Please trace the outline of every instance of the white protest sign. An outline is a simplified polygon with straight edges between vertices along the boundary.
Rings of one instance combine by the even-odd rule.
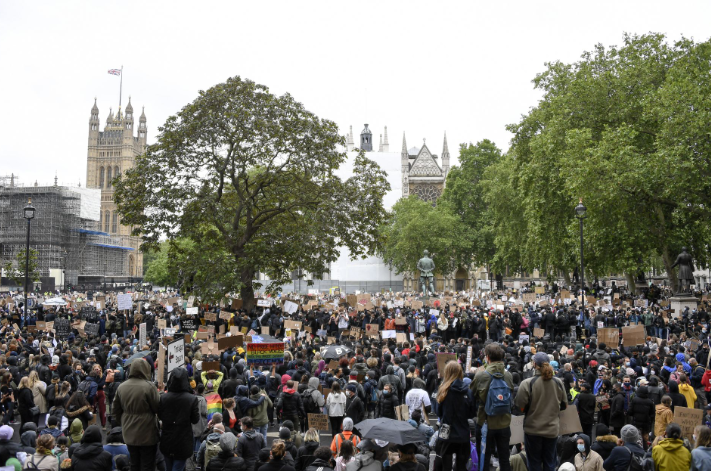
[[[385,330],[381,331],[383,340],[384,339],[389,338],[396,338],[396,330]]]
[[[298,308],[298,304],[295,303],[290,301],[286,301],[284,305],[284,311],[290,314],[295,314]]]
[[[146,323],[141,323],[139,329],[140,336],[139,339],[139,344],[142,349],[146,344],[147,342],[146,327]]]
[[[257,301],[257,306],[260,307],[269,307],[271,304],[269,300],[265,299],[261,299]]]
[[[439,310],[435,309],[430,309],[429,313],[431,314],[429,315],[439,316],[440,312]]]
[[[184,347],[184,338],[182,338],[168,344],[167,353],[167,362],[168,374],[174,369],[182,366],[185,364]]]
[[[197,315],[198,313],[198,307],[190,307],[186,309],[186,314],[189,315]]]
[[[132,309],[132,298],[130,294],[118,294],[117,297],[118,310],[128,310]]]

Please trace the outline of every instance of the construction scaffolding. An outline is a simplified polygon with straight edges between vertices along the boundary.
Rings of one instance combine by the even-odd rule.
[[[122,277],[128,273],[126,252],[135,249],[121,245],[120,239],[100,230],[100,214],[101,190],[60,186],[23,186],[17,183],[17,176],[0,177],[0,266],[4,266],[8,260],[16,263],[17,254],[26,247],[27,221],[23,216],[23,209],[30,198],[36,210],[30,228],[30,247],[38,252],[37,260],[44,290],[62,288],[56,285],[76,285],[84,278]]]

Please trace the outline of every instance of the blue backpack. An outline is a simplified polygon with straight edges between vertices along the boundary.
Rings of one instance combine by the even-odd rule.
[[[491,373],[487,372],[491,377],[491,380],[485,404],[485,412],[487,416],[494,416],[507,414],[511,414],[511,391],[504,379],[504,375],[500,373],[493,375]]]
[[[597,379],[594,384],[593,390],[593,394],[597,396],[598,392],[602,386],[603,384],[603,380],[601,379]]]

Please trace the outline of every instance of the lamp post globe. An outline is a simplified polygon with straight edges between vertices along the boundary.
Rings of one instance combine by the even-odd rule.
[[[26,243],[26,260],[25,269],[24,292],[25,301],[24,312],[26,318],[28,314],[28,290],[29,268],[30,239],[30,233],[31,221],[35,216],[36,208],[32,205],[31,198],[29,198],[27,203],[23,209],[23,217],[27,220]]]

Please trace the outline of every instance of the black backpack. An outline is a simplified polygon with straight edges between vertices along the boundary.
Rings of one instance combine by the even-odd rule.
[[[307,389],[301,393],[304,410],[307,414],[310,413],[318,413],[318,405],[314,400],[313,395],[314,389]]]
[[[630,454],[630,462],[628,467],[628,471],[653,471],[655,468],[652,458],[645,458],[645,456],[641,456],[634,453],[625,445],[624,447]]]

